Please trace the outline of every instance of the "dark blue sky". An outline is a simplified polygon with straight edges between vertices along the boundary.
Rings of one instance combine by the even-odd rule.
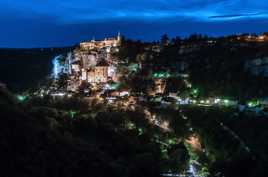
[[[167,33],[171,36],[179,35],[184,36],[194,33],[201,33],[211,35],[223,35],[246,32],[258,32],[268,31],[268,0],[0,0],[0,47],[38,47],[61,46],[71,45],[77,43],[81,40],[91,39],[92,37],[99,38],[112,35],[116,35],[118,31],[130,38],[145,40],[158,40],[163,33]]]

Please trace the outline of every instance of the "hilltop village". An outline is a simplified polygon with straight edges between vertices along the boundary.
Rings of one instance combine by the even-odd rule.
[[[69,76],[67,90],[69,91],[76,92],[82,84],[88,85],[89,83],[92,88],[99,88],[104,87],[106,82],[118,82],[118,73],[116,69],[117,62],[116,64],[111,55],[115,52],[118,52],[120,44],[121,38],[120,34],[118,34],[117,38],[107,38],[102,41],[98,41],[92,40],[87,42],[81,42],[79,48],[76,48],[73,52],[68,58],[68,78]]]
[[[54,165],[56,173],[62,157],[66,158],[66,163],[80,171],[81,163],[85,163],[84,169],[90,173],[96,169],[96,174],[107,172],[101,169],[107,166],[107,160],[117,176],[135,171],[135,176],[193,176],[197,177],[220,176],[244,176],[248,177],[257,176],[267,176],[266,163],[267,145],[255,146],[256,144],[264,142],[267,138],[268,96],[268,50],[268,34],[258,35],[246,34],[216,38],[199,35],[192,35],[184,39],[177,37],[170,39],[166,34],[157,42],[145,42],[128,39],[118,33],[117,37],[82,42],[66,51],[54,55],[52,73],[44,85],[35,90],[15,95],[15,106],[21,105],[21,112],[31,115],[28,120],[38,121],[46,125],[42,130],[52,131],[46,137],[41,133],[28,133],[32,135],[39,135],[48,140],[52,139],[58,146],[58,142],[53,140],[55,133],[61,136],[62,148],[58,148],[60,153],[67,149],[68,142],[75,142],[76,147],[71,144],[71,148],[58,159]],[[36,142],[37,149],[30,153],[34,154],[44,147],[39,137],[34,137],[33,141],[26,140],[26,142]],[[255,164],[255,167],[241,171],[241,165]],[[71,158],[75,149],[79,160],[74,164]],[[38,157],[43,166],[44,155],[42,151]],[[93,156],[96,160],[89,169],[87,165],[90,164]],[[6,90],[6,85],[0,83],[0,90]],[[31,145],[24,150],[33,150]],[[6,104],[10,104],[13,100],[7,100]],[[5,99],[14,97],[5,95]],[[51,150],[49,141],[47,149]],[[142,165],[136,168],[136,164]],[[26,164],[23,159],[21,163]],[[99,162],[104,156],[103,161]]]
[[[65,56],[57,56],[54,65],[54,74],[55,84],[48,90],[52,90],[51,95],[56,96],[79,94],[92,99],[99,98],[103,98],[104,102],[113,103],[117,101],[121,97],[127,98],[135,102],[143,100],[156,103],[163,107],[174,105],[190,104],[213,105],[223,105],[238,106],[242,99],[250,104],[254,104],[250,100],[257,98],[250,93],[243,95],[239,98],[234,88],[231,88],[231,92],[227,93],[220,82],[230,82],[230,76],[237,82],[241,82],[236,72],[239,71],[248,77],[267,77],[268,69],[266,62],[268,56],[263,48],[266,46],[268,37],[267,33],[256,35],[246,34],[221,38],[210,38],[205,36],[193,35],[186,39],[175,38],[171,40],[166,36],[162,36],[161,41],[153,43],[144,43],[137,41],[126,40],[119,33],[116,37],[97,40],[83,41],[75,48]],[[257,103],[268,104],[268,99],[260,95]],[[241,58],[230,61],[226,59],[234,57]],[[213,94],[213,86],[219,94]],[[204,83],[210,81],[209,87]],[[219,58],[218,60],[213,60],[214,57]],[[212,75],[216,70],[218,74]],[[223,80],[215,78],[220,76]],[[227,54],[221,53],[228,50]],[[242,89],[241,85],[236,89]],[[247,92],[252,92],[250,88]],[[255,106],[257,101],[253,101]]]

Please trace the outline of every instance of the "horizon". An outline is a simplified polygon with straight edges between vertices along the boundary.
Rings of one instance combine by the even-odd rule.
[[[160,42],[161,36],[164,35],[168,35],[169,39],[171,39],[177,37],[178,37],[184,40],[192,35],[199,35],[206,36],[210,38],[217,38],[233,36],[237,36],[246,34],[253,35],[260,35],[266,33],[268,33],[267,31],[264,31],[256,33],[252,32],[237,33],[233,33],[224,35],[211,35],[199,33],[192,33],[188,35],[184,36],[177,35],[173,36],[169,36],[168,34],[164,33],[157,39],[153,40],[146,40],[136,39],[130,38],[122,34],[121,35],[127,39],[130,40],[146,42],[150,43],[153,42]],[[94,36],[90,39],[83,39],[72,44],[59,46],[39,46],[13,47],[4,47],[0,46],[0,49],[3,50],[3,49],[10,50],[20,50],[43,49],[69,48],[73,47],[78,46],[80,42],[84,42],[92,40],[93,38],[98,41],[100,41],[106,38],[113,37],[116,35],[111,35],[109,36],[105,35],[104,37],[96,38]]]
[[[168,1],[163,0],[133,1],[119,0],[115,2],[111,2],[107,0],[102,0],[98,1],[94,0],[89,2],[85,0],[70,0],[66,2],[58,0],[48,0],[42,3],[31,0],[26,2],[19,0],[12,0],[14,1],[0,2],[0,22],[2,26],[0,30],[0,48],[41,48],[59,46],[68,46],[73,45],[82,40],[89,39],[93,37],[100,38],[107,36],[112,36],[119,31],[129,38],[137,40],[148,41],[158,41],[161,35],[166,34],[171,37],[178,36],[184,37],[194,33],[205,34],[211,36],[223,36],[241,33],[260,33],[268,30],[268,13],[266,9],[268,8],[268,0],[258,2],[251,0],[244,1],[238,0],[233,1],[229,0],[194,0],[179,2],[174,0]]]

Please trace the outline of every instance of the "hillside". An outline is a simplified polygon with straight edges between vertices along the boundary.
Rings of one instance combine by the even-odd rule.
[[[70,48],[51,48],[47,49],[0,49],[0,81],[6,84],[10,90],[18,92],[19,91],[24,91],[30,88],[35,87],[41,82],[45,80],[47,76],[51,73],[52,66],[51,59],[57,55],[63,54],[70,50]]]
[[[159,175],[159,148],[157,144],[150,142],[150,135],[147,133],[141,136],[137,136],[139,131],[131,130],[123,126],[126,119],[124,118],[125,114],[119,113],[101,113],[93,119],[90,114],[78,115],[75,119],[71,119],[68,113],[63,110],[46,107],[33,107],[19,104],[9,92],[0,89],[0,154],[1,174],[14,177],[19,176],[31,177],[44,176],[56,177],[61,176],[71,177],[78,176],[132,176],[130,177],[142,176],[146,177]]]

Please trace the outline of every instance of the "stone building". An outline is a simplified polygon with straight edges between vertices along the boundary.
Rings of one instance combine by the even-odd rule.
[[[68,63],[70,66],[71,72],[69,72],[68,90],[73,91],[77,90],[81,84],[88,84],[88,83],[93,85],[102,86],[109,81],[114,81],[114,82],[118,81],[118,75],[116,65],[113,60],[112,53],[119,51],[119,47],[121,40],[120,34],[115,38],[107,38],[103,40],[99,41],[92,40],[88,42],[84,42],[80,43],[80,47],[77,47],[73,52],[72,59]],[[80,82],[76,82],[77,79]]]
[[[118,38],[105,38],[105,39],[101,41],[96,41],[94,38],[93,40],[80,43],[80,48],[83,50],[87,50],[100,49],[105,48],[118,47],[120,45],[121,37],[120,32],[117,37]]]
[[[89,83],[106,83],[109,79],[108,74],[108,70],[109,66],[105,61],[101,61],[103,62],[98,63],[95,67],[88,70],[87,74],[87,78]]]

